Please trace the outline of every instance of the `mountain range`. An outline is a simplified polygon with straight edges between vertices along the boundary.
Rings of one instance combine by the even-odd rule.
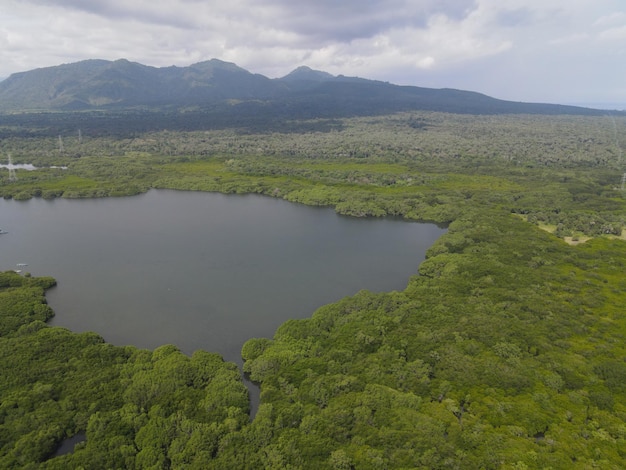
[[[246,114],[262,112],[293,118],[335,117],[380,114],[399,111],[420,110],[477,114],[521,113],[536,114],[571,114],[594,115],[607,112],[587,108],[553,104],[525,103],[500,100],[475,92],[451,89],[438,89],[398,85],[355,77],[338,76],[301,66],[282,78],[272,79],[259,74],[254,74],[232,63],[214,59],[184,67],[173,66],[157,68],[121,59],[116,61],[89,60],[17,73],[0,82],[0,113],[20,111],[62,111],[152,109],[169,110],[236,107],[236,112]]]

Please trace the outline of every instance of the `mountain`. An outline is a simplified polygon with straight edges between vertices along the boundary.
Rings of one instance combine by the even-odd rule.
[[[139,106],[183,106],[205,102],[206,103],[229,99],[265,99],[274,96],[279,86],[269,78],[253,74],[233,64],[214,59],[185,67],[173,67],[156,68],[121,59],[116,61],[90,60],[14,74],[0,84],[0,110],[69,110],[103,108],[123,108]]]
[[[282,78],[281,80],[289,82],[305,81],[308,82],[316,82],[329,81],[334,79],[334,76],[326,72],[314,70],[306,66],[302,66],[297,68],[287,75]]]
[[[311,69],[310,67],[302,66],[297,68],[279,80],[286,84],[290,90],[302,90],[314,88],[314,87],[322,82],[333,81],[336,77],[326,72]]]
[[[299,67],[282,78],[271,79],[259,74],[254,74],[234,64],[214,59],[184,67],[176,66],[157,68],[121,59],[115,61],[89,60],[17,73],[0,82],[0,112],[21,111],[56,111],[152,109],[173,110],[192,107],[223,110],[250,116],[260,113],[289,119],[359,115],[372,115],[399,111],[420,110],[478,114],[520,113],[541,114],[604,114],[604,111],[572,106],[515,102],[500,100],[475,92],[450,89],[437,89],[398,85],[355,77],[336,76],[306,67]]]

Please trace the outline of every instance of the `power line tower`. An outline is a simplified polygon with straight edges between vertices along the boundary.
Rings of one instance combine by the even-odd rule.
[[[15,168],[13,167],[11,155],[9,153],[8,158],[9,180],[9,182],[13,182],[18,180],[16,175]]]
[[[621,191],[624,191],[626,187],[626,173],[624,173],[622,178],[621,187]]]

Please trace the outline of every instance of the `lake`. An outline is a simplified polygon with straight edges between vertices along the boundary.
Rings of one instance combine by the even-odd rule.
[[[411,275],[415,275],[426,250],[445,230],[435,225],[388,219],[358,219],[337,215],[332,209],[303,206],[264,196],[154,190],[138,196],[121,198],[0,201],[0,228],[8,232],[0,236],[0,270],[21,269],[37,276],[54,276],[59,284],[46,295],[56,314],[49,324],[68,328],[76,332],[95,331],[112,344],[152,348],[172,343],[188,354],[198,349],[221,353],[226,360],[241,364],[240,351],[244,342],[251,337],[271,337],[278,326],[289,318],[307,318],[319,307],[361,290],[387,291],[404,289]]]

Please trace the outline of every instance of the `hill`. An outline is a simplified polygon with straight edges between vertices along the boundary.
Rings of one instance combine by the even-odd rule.
[[[247,99],[268,98],[275,94],[277,86],[268,78],[252,74],[232,64],[216,60],[206,61],[182,68],[176,67],[154,68],[122,59],[116,61],[90,60],[14,74],[0,84],[0,109],[44,110],[68,110],[102,108],[116,109],[140,106],[184,106],[200,102],[208,103],[228,99]]]
[[[184,67],[152,67],[121,59],[116,61],[90,60],[16,73],[0,83],[0,112],[38,111],[125,110],[131,109],[176,110],[183,108],[220,108],[239,105],[234,113],[243,117],[260,114],[295,119],[318,117],[340,117],[381,114],[400,111],[423,110],[471,114],[551,114],[598,115],[606,112],[580,107],[550,104],[512,102],[497,99],[475,92],[451,89],[437,89],[400,85],[354,77],[336,76],[301,66],[283,78],[273,79],[252,73],[234,64],[214,59]]]

